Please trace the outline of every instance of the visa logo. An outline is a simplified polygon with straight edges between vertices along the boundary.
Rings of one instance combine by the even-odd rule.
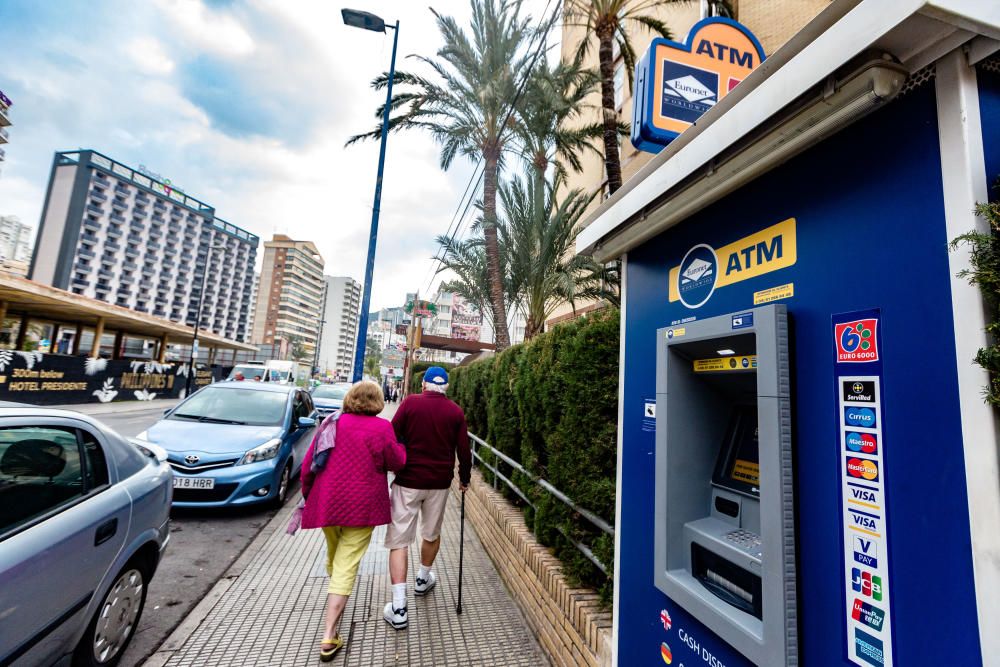
[[[866,565],[872,568],[877,568],[878,564],[877,557],[877,544],[871,539],[858,536],[853,536],[853,549],[854,559],[861,564]]]
[[[854,510],[850,510],[852,520],[855,526],[874,532],[879,532],[878,517]]]
[[[881,577],[876,575],[874,576],[869,572],[860,570],[859,568],[852,568],[852,589],[855,591],[872,598],[876,601],[882,601],[883,597],[883,591]]]
[[[871,490],[859,488],[852,488],[851,490],[853,498],[860,501],[876,504],[878,503],[877,493]]]

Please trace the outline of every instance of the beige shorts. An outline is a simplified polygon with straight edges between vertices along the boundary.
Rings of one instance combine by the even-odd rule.
[[[396,549],[407,547],[413,542],[416,532],[418,515],[420,519],[422,539],[429,542],[435,541],[439,538],[448,497],[449,489],[413,489],[393,484],[391,490],[391,508],[392,522],[388,525],[385,542],[385,548]]]

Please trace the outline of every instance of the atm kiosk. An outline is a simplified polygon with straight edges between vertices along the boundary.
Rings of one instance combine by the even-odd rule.
[[[654,578],[657,587],[718,635],[759,665],[797,665],[797,630],[790,393],[787,313],[783,305],[773,305],[659,329],[657,348],[656,488]]]

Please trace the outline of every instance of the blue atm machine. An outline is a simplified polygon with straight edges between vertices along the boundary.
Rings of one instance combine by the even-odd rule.
[[[980,350],[994,344],[984,331],[998,316],[963,272],[973,267],[970,247],[950,243],[970,230],[990,231],[976,205],[1000,199],[1000,3],[977,0],[836,0],[664,148],[585,222],[577,241],[579,252],[623,266],[613,661],[623,667],[669,664],[686,667],[899,667],[1000,665],[1000,411],[983,400],[991,376],[975,362]]]

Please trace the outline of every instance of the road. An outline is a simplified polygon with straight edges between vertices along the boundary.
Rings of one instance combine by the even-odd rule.
[[[145,609],[137,631],[120,664],[124,667],[141,664],[163,641],[224,573],[278,510],[273,509],[205,510],[175,510],[171,514],[171,540],[167,551],[149,588]],[[148,410],[94,415],[124,436],[134,436],[151,425],[162,416],[163,407]],[[292,498],[297,490],[297,485],[288,496]]]

